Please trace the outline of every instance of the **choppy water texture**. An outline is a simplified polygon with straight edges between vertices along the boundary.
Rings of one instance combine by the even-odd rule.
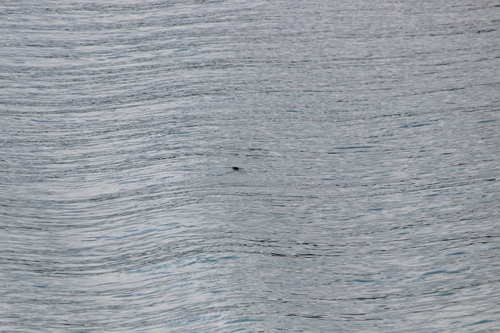
[[[329,1],[6,1],[0,3],[0,106],[0,326],[2,331],[90,332],[103,331],[168,332],[486,332],[500,329],[500,147],[499,40],[500,8],[497,1],[385,1],[381,0]]]

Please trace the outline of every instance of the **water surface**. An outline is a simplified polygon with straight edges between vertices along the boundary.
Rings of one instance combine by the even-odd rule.
[[[400,3],[387,1],[108,1],[71,1],[6,1],[1,4],[0,93],[0,326],[3,331],[90,332],[132,331],[141,332],[491,332],[500,329],[499,203],[500,125],[498,21],[500,7],[493,1],[425,1]]]

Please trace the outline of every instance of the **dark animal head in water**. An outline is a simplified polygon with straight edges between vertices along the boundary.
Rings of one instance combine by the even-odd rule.
[[[237,167],[232,167],[233,170],[239,170],[239,168]]]

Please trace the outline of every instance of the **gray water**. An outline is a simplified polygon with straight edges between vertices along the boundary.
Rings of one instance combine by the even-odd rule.
[[[0,4],[0,332],[493,332],[500,329],[500,152],[499,35],[500,7],[497,1],[431,0],[397,2],[381,0],[329,1],[138,1],[5,1]]]

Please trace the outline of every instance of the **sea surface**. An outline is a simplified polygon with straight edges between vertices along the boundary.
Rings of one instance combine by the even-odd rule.
[[[500,7],[499,1],[291,0],[228,0],[110,1],[2,0],[0,8],[0,332],[499,332],[500,328]]]

